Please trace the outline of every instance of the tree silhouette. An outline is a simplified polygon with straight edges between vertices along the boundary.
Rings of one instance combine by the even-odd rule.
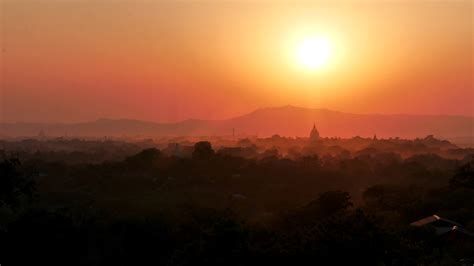
[[[17,159],[6,159],[0,163],[0,206],[4,205],[15,208],[19,206],[23,199],[28,200],[32,198],[36,189],[35,183],[32,175],[28,175],[22,172],[20,168],[21,162]]]
[[[350,202],[350,197],[349,193],[342,191],[328,191],[321,194],[318,199],[313,201],[308,204],[307,209],[315,210],[320,212],[324,215],[331,215],[345,210],[349,207],[353,205],[351,201]]]
[[[469,188],[474,188],[474,161],[472,161],[468,163],[461,166],[457,169],[455,174],[450,180],[450,186],[453,188],[462,188],[460,187]]]
[[[193,159],[202,160],[206,160],[213,156],[214,154],[214,150],[213,150],[210,142],[206,141],[199,141],[201,142],[197,142],[194,146],[194,150],[192,154]]]
[[[155,148],[149,148],[151,149],[146,149],[133,156],[127,158],[125,161],[131,165],[138,167],[144,167],[153,165],[160,157],[161,155],[161,151]]]

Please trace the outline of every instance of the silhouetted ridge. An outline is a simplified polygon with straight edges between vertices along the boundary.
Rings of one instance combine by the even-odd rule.
[[[0,129],[0,135],[7,136],[37,136],[41,129],[49,136],[62,136],[65,132],[77,136],[121,136],[125,134],[130,135],[159,136],[184,135],[231,135],[234,128],[237,135],[247,135],[270,136],[276,134],[284,136],[302,136],[306,137],[311,126],[316,123],[322,137],[349,137],[358,136],[371,137],[375,134],[380,137],[400,137],[405,138],[424,137],[432,134],[440,138],[465,138],[473,135],[474,117],[441,115],[392,115],[370,114],[353,114],[323,109],[317,109],[305,108],[288,105],[281,107],[260,108],[248,114],[224,120],[213,120],[191,119],[173,123],[161,123],[149,122],[131,119],[112,119],[102,118],[92,122],[67,124],[17,123],[2,123]]]

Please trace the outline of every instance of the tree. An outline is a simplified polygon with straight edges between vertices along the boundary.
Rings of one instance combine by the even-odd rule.
[[[307,207],[308,209],[312,209],[320,211],[323,215],[331,215],[339,212],[344,211],[351,206],[354,206],[350,200],[350,196],[348,192],[340,191],[328,191],[320,194],[319,198],[311,202]]]
[[[150,148],[148,149],[142,150],[142,151],[135,155],[127,158],[126,162],[132,165],[139,167],[145,167],[153,165],[160,157],[161,155],[161,151],[155,148]]]
[[[214,150],[213,150],[210,142],[206,141],[199,141],[201,142],[197,142],[194,146],[194,150],[192,154],[193,159],[202,160],[206,160],[213,156],[214,154]]]
[[[22,172],[20,168],[21,164],[18,159],[6,159],[0,163],[0,206],[5,205],[8,207],[18,207],[23,199],[30,200],[33,196],[36,189],[35,183],[32,175],[29,175]]]
[[[474,161],[472,161],[468,163],[461,166],[457,169],[455,174],[450,180],[450,186],[453,188],[458,188],[462,187],[467,188],[473,188],[474,190]]]

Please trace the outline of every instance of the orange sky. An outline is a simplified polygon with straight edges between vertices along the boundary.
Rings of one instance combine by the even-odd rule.
[[[473,61],[473,5],[471,1],[314,1],[277,3],[272,1],[178,1],[50,0],[46,1],[2,0],[1,5],[1,66],[0,121],[71,122],[93,120],[101,117],[142,119],[156,121],[175,121],[189,118],[220,119],[246,113],[260,107],[286,105],[320,108],[359,113],[474,114]],[[331,40],[333,53],[327,66],[317,70],[302,69],[294,59],[295,48],[304,37],[322,35]]]

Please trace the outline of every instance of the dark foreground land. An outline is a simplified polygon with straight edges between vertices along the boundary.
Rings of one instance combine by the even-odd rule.
[[[474,152],[431,137],[411,141],[354,138],[350,140],[325,139],[308,145],[307,140],[292,140],[275,136],[268,139],[236,141],[227,147],[225,141],[170,144],[150,141],[134,143],[116,141],[44,140],[3,141],[0,162],[0,265],[6,265],[471,265],[474,258]],[[441,221],[415,227],[409,224],[435,214]]]

